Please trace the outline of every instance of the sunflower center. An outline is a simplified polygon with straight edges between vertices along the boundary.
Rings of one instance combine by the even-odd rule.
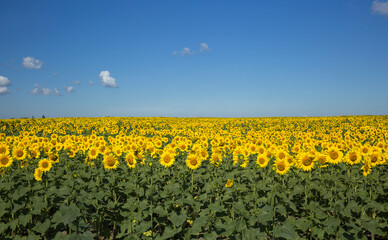
[[[94,149],[91,150],[91,155],[96,155],[96,150]]]
[[[167,163],[169,163],[171,160],[170,156],[165,156],[164,158],[164,162]]]
[[[24,155],[23,151],[19,150],[16,152],[17,157],[22,157]]]
[[[339,156],[337,152],[336,151],[332,151],[330,154],[330,158],[334,160],[338,158]]]
[[[280,160],[281,159],[285,158],[285,154],[284,153],[280,153],[279,156]]]
[[[260,154],[263,154],[264,153],[264,149],[260,148],[259,151]]]
[[[50,167],[49,166],[48,162],[43,162],[42,164],[42,168],[46,169],[46,168]]]
[[[128,157],[127,160],[128,164],[133,165],[133,160],[132,156]]]
[[[371,162],[375,163],[375,161],[376,163],[378,159],[376,155],[372,155],[371,158]]]
[[[1,159],[1,163],[2,165],[6,165],[9,161],[8,157],[2,157]]]
[[[196,164],[197,166],[197,160],[195,159],[191,159],[190,161],[191,165],[195,166]]]
[[[321,157],[319,159],[318,157],[318,161],[321,163],[319,164],[325,164],[326,162],[326,161],[325,157]]]
[[[302,162],[303,165],[306,166],[310,166],[312,163],[312,159],[309,157],[305,157]]]
[[[277,167],[279,171],[284,171],[285,169],[285,165],[282,163],[280,163],[280,165],[279,163]]]
[[[356,154],[351,154],[349,158],[350,160],[350,161],[354,162],[358,159],[357,158]]]
[[[265,162],[266,161],[262,158],[260,158],[259,161],[260,164],[264,164]]]
[[[6,148],[4,147],[0,147],[0,153],[2,154],[6,152]]]
[[[108,157],[106,161],[106,164],[111,167],[114,166],[115,162],[115,159],[112,157]]]
[[[362,152],[363,150],[363,153],[367,154],[366,153],[368,152],[368,148],[363,148]]]

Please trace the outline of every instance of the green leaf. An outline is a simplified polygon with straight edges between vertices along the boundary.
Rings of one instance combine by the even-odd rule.
[[[69,235],[63,235],[62,232],[57,232],[57,234],[55,234],[55,238],[52,240],[68,240],[69,239]]]
[[[216,240],[218,236],[216,232],[212,231],[214,232],[205,232],[204,237],[204,239],[209,240],[207,239],[212,240]]]
[[[164,231],[162,236],[161,239],[165,239],[172,238],[183,229],[180,227],[175,229],[169,228],[171,227],[166,227],[165,231]]]
[[[373,220],[366,222],[367,221],[363,221],[362,226],[368,231],[375,234],[377,233],[377,223],[373,218]]]
[[[267,239],[267,237],[265,233],[260,232],[260,230],[258,229],[246,229],[242,231],[242,236],[244,240],[250,240]]]
[[[71,203],[70,206],[61,205],[60,210],[60,212],[62,216],[62,220],[63,224],[67,225],[72,222],[76,220],[77,217],[81,215],[80,212],[79,208],[73,203]]]
[[[93,234],[89,231],[88,231],[81,234],[77,234],[75,233],[71,234],[69,239],[72,240],[93,240],[94,238]]]
[[[9,224],[6,224],[2,222],[0,222],[0,233],[2,233],[6,231],[9,227]]]
[[[30,220],[32,216],[31,214],[23,215],[22,214],[18,216],[19,224],[25,227]]]
[[[285,207],[283,206],[285,205],[281,205],[281,204],[277,206],[276,207],[277,212],[284,216],[287,216],[287,211]]]
[[[36,225],[33,229],[35,231],[41,233],[41,234],[46,233],[46,232],[49,228],[51,223],[49,219],[47,219],[44,223],[38,222]]]
[[[274,229],[274,235],[278,237],[282,237],[288,239],[296,239],[297,237],[297,235],[293,227],[290,223],[286,222],[284,224],[279,227],[280,226],[276,226]]]
[[[10,228],[14,231],[18,225],[18,219],[15,219],[9,222],[9,224]]]
[[[157,207],[153,209],[153,212],[157,214],[161,217],[163,217],[167,215],[167,213],[165,209],[163,209],[159,204]]]
[[[181,226],[186,220],[187,216],[185,212],[184,212],[179,215],[175,212],[173,212],[173,213],[169,215],[171,216],[169,218],[172,223],[177,227]]]

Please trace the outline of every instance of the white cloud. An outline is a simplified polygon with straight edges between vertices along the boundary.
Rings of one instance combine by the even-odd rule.
[[[78,81],[73,81],[74,86],[75,85],[78,85],[82,82]]]
[[[74,87],[72,86],[65,86],[66,91],[69,93],[74,91]]]
[[[110,72],[108,71],[101,71],[99,75],[99,76],[101,79],[101,81],[104,87],[111,87],[116,88],[118,87],[116,83],[116,80],[112,77],[110,76]]]
[[[36,59],[33,57],[28,56],[28,57],[23,58],[23,65],[25,68],[32,69],[40,69],[42,66],[43,62],[37,59]]]
[[[29,92],[33,95],[54,95],[59,96],[61,95],[58,89],[56,88],[54,88],[54,92],[49,88],[43,88],[36,84],[35,83],[34,88]]]
[[[51,95],[52,91],[51,89],[47,88],[42,88],[41,91],[43,95]]]
[[[200,46],[200,52],[210,52],[211,50],[207,44],[205,43],[201,43]]]
[[[184,47],[183,50],[178,52],[179,51],[175,51],[171,54],[174,55],[179,55],[186,56],[194,54],[194,51],[191,51],[188,47]]]
[[[53,73],[52,74],[53,77],[58,77],[58,73],[55,72]]]
[[[59,90],[57,89],[59,88],[54,88],[54,95],[60,96],[61,95]]]
[[[0,86],[0,95],[2,95],[6,94],[10,92],[6,86]]]
[[[89,85],[91,86],[95,84],[94,83],[93,81],[89,81]]]
[[[0,77],[0,86],[7,86],[11,84],[11,83],[7,77],[1,76]]]
[[[388,1],[382,2],[384,1],[374,0],[371,7],[372,8],[372,12],[375,14],[379,14],[383,15],[388,16]]]

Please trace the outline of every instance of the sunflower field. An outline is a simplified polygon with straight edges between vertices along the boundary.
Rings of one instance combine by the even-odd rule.
[[[388,116],[348,116],[344,117],[273,118],[104,118],[0,119],[0,239],[229,239],[388,239]]]

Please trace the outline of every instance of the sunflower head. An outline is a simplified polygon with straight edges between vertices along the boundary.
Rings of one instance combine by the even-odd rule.
[[[38,168],[36,168],[34,174],[35,180],[37,181],[41,181],[42,179],[43,173],[42,169]]]
[[[0,154],[0,168],[4,168],[9,167],[12,163],[13,162],[12,157],[11,159],[8,155],[4,154]]]
[[[226,185],[225,183],[225,187],[228,187],[229,188],[233,186],[234,182],[233,180],[229,179],[228,178]]]
[[[118,159],[111,153],[106,155],[105,154],[103,162],[104,164],[104,168],[109,170],[114,169],[116,169],[119,163]]]
[[[284,161],[284,160],[277,159],[274,164],[275,169],[278,174],[282,175],[286,174],[289,170],[290,168],[290,164],[289,166],[288,161]]]
[[[258,155],[256,161],[257,164],[262,168],[266,167],[267,166],[269,162],[269,158],[266,157],[268,156],[262,155]]]
[[[305,153],[301,153],[298,157],[298,167],[303,169],[305,171],[311,171],[311,170],[314,166],[314,160],[315,160],[313,155],[312,155],[308,152],[303,152]]]
[[[166,168],[172,166],[175,160],[174,155],[169,152],[164,152],[161,156],[159,161],[162,166]]]
[[[40,160],[38,164],[39,168],[40,169],[44,172],[49,171],[51,169],[52,165],[51,161],[48,159],[43,159],[41,160]]]
[[[131,169],[136,167],[136,163],[137,163],[135,155],[131,152],[130,152],[126,155],[125,160],[129,168],[131,168]]]
[[[201,160],[200,159],[197,155],[193,154],[189,154],[187,157],[186,162],[187,166],[191,169],[194,170],[198,168],[201,164]]]

